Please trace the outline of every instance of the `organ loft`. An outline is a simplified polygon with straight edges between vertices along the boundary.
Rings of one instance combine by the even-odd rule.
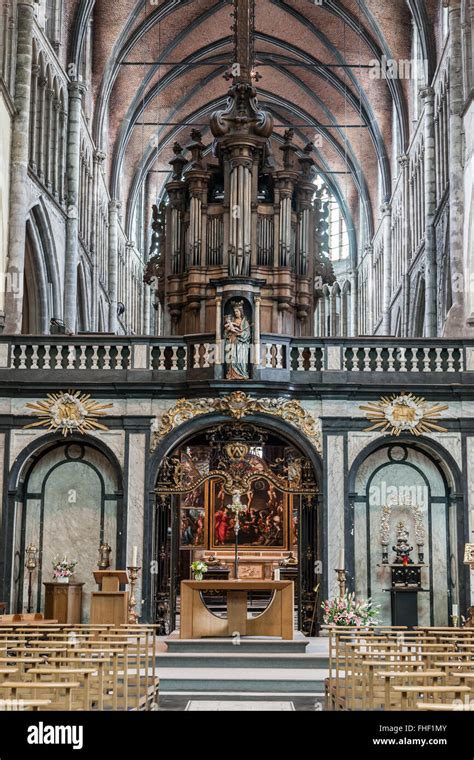
[[[173,145],[172,178],[165,186],[169,202],[154,207],[152,245],[144,279],[155,284],[157,298],[163,310],[163,331],[165,335],[216,334],[216,363],[224,364],[224,378],[245,380],[249,375],[247,364],[257,366],[259,362],[259,337],[261,332],[299,337],[314,335],[314,312],[318,293],[324,284],[334,282],[331,264],[318,249],[316,230],[318,224],[314,182],[315,168],[311,142],[300,152],[293,143],[294,133],[290,127],[282,135],[275,135],[272,115],[259,108],[253,62],[254,10],[251,0],[234,3],[234,63],[226,78],[232,79],[225,108],[212,113],[209,126],[213,137],[211,151],[207,150],[200,131],[193,129],[186,147],[177,142]],[[232,354],[232,342],[242,343],[240,360],[232,362],[226,346]]]

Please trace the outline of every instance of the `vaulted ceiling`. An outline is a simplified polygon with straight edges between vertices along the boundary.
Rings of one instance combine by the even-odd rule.
[[[256,68],[263,78],[258,82],[259,102],[275,115],[277,141],[287,126],[293,125],[299,147],[312,140],[316,145],[315,160],[346,209],[347,217],[358,228],[360,198],[370,233],[376,220],[379,170],[385,197],[390,196],[393,129],[393,105],[402,148],[408,145],[412,120],[409,80],[371,79],[369,66],[376,59],[410,59],[413,23],[418,30],[423,54],[432,77],[440,51],[438,28],[439,0],[324,0],[321,6],[317,0],[256,0]],[[66,16],[69,32],[66,59],[79,61],[88,25],[92,17],[92,99],[91,128],[96,145],[107,153],[107,170],[111,196],[121,200],[125,222],[129,225],[141,187],[147,178],[153,195],[160,194],[175,139],[186,145],[192,123],[201,124],[205,144],[212,141],[207,125],[210,113],[225,102],[228,83],[222,76],[232,63],[231,0],[95,0],[67,0]]]

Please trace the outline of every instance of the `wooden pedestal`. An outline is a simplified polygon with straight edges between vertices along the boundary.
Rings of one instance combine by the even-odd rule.
[[[111,624],[119,626],[128,622],[128,591],[120,591],[120,584],[127,584],[129,580],[127,572],[119,570],[94,571],[94,579],[100,585],[101,590],[97,592],[92,592],[91,597],[90,624]]]
[[[82,592],[83,583],[69,583],[45,582],[45,608],[44,617],[47,619],[56,619],[59,623],[72,624],[81,624],[81,618]]]

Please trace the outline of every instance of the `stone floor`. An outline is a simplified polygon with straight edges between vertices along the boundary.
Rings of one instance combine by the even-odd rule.
[[[322,698],[318,699],[314,697],[296,696],[289,698],[285,695],[265,695],[253,696],[232,694],[227,697],[221,694],[214,696],[207,694],[201,699],[195,695],[170,695],[160,696],[159,705],[159,711],[313,711],[321,711],[323,707]]]

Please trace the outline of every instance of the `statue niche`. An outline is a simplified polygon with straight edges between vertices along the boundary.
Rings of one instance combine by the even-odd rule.
[[[231,300],[227,305],[224,314],[223,331],[225,366],[225,378],[229,380],[248,380],[250,376],[250,350],[251,340],[250,305],[242,300]]]

